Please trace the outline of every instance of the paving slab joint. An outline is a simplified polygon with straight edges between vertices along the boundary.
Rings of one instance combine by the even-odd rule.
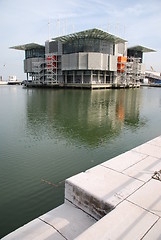
[[[44,223],[50,226],[58,232],[65,240],[70,240],[68,239],[57,229],[52,225],[44,220],[42,219],[40,218],[42,217],[37,218]]]
[[[151,226],[140,240],[144,239],[144,238],[155,225],[159,220],[161,218],[159,218],[156,220],[157,221],[153,223],[155,224],[151,225]]]

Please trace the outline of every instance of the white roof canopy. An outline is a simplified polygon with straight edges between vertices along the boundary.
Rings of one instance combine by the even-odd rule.
[[[94,29],[85,30],[80,32],[73,33],[68,35],[61,36],[59,37],[53,38],[53,40],[58,40],[62,42],[63,43],[69,42],[69,41],[81,38],[96,38],[100,39],[107,40],[114,43],[123,43],[128,41],[121,38],[99,29],[94,28]]]
[[[155,50],[148,48],[145,47],[140,45],[135,46],[127,48],[130,50],[145,52],[157,52]]]
[[[10,49],[22,50],[26,51],[24,50],[36,49],[41,48],[45,48],[45,46],[35,43],[30,43],[22,45],[21,45],[10,47]]]

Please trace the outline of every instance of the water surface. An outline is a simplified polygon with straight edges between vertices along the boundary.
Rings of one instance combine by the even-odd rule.
[[[87,90],[51,89],[27,89],[20,86],[0,86],[0,238],[29,221],[33,219],[63,203],[64,197],[64,180],[69,177],[107,160],[161,134],[161,88],[149,88],[113,90],[97,90],[91,91]]]

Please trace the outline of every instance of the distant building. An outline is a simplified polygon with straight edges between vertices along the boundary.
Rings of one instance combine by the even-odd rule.
[[[154,50],[145,48],[141,46],[138,46],[134,48],[127,48],[127,41],[114,35],[98,29],[91,29],[63,36],[61,36],[45,42],[45,46],[33,43],[11,47],[12,49],[25,50],[24,71],[27,75],[27,86],[50,86],[54,87],[58,86],[65,87],[75,87],[98,88],[123,87],[138,86],[144,75],[145,68],[142,60],[143,52],[154,51]]]
[[[9,76],[8,79],[8,81],[16,81],[17,79],[17,77],[15,76]]]
[[[159,72],[157,72],[153,70],[146,70],[145,73],[145,78],[144,83],[151,84],[149,85],[154,84],[161,84],[161,73]]]

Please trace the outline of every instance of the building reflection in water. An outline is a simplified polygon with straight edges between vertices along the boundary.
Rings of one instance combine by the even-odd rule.
[[[140,113],[139,115],[141,100],[140,89],[105,90],[96,90],[92,91],[84,90],[72,90],[66,89],[62,90],[42,89],[28,89],[27,108],[27,124],[29,133],[39,140],[46,137],[49,139],[59,139],[63,138],[78,142],[81,144],[86,144],[89,146],[95,146],[102,142],[115,137],[125,128],[130,128],[135,129],[145,124],[140,118]]]

